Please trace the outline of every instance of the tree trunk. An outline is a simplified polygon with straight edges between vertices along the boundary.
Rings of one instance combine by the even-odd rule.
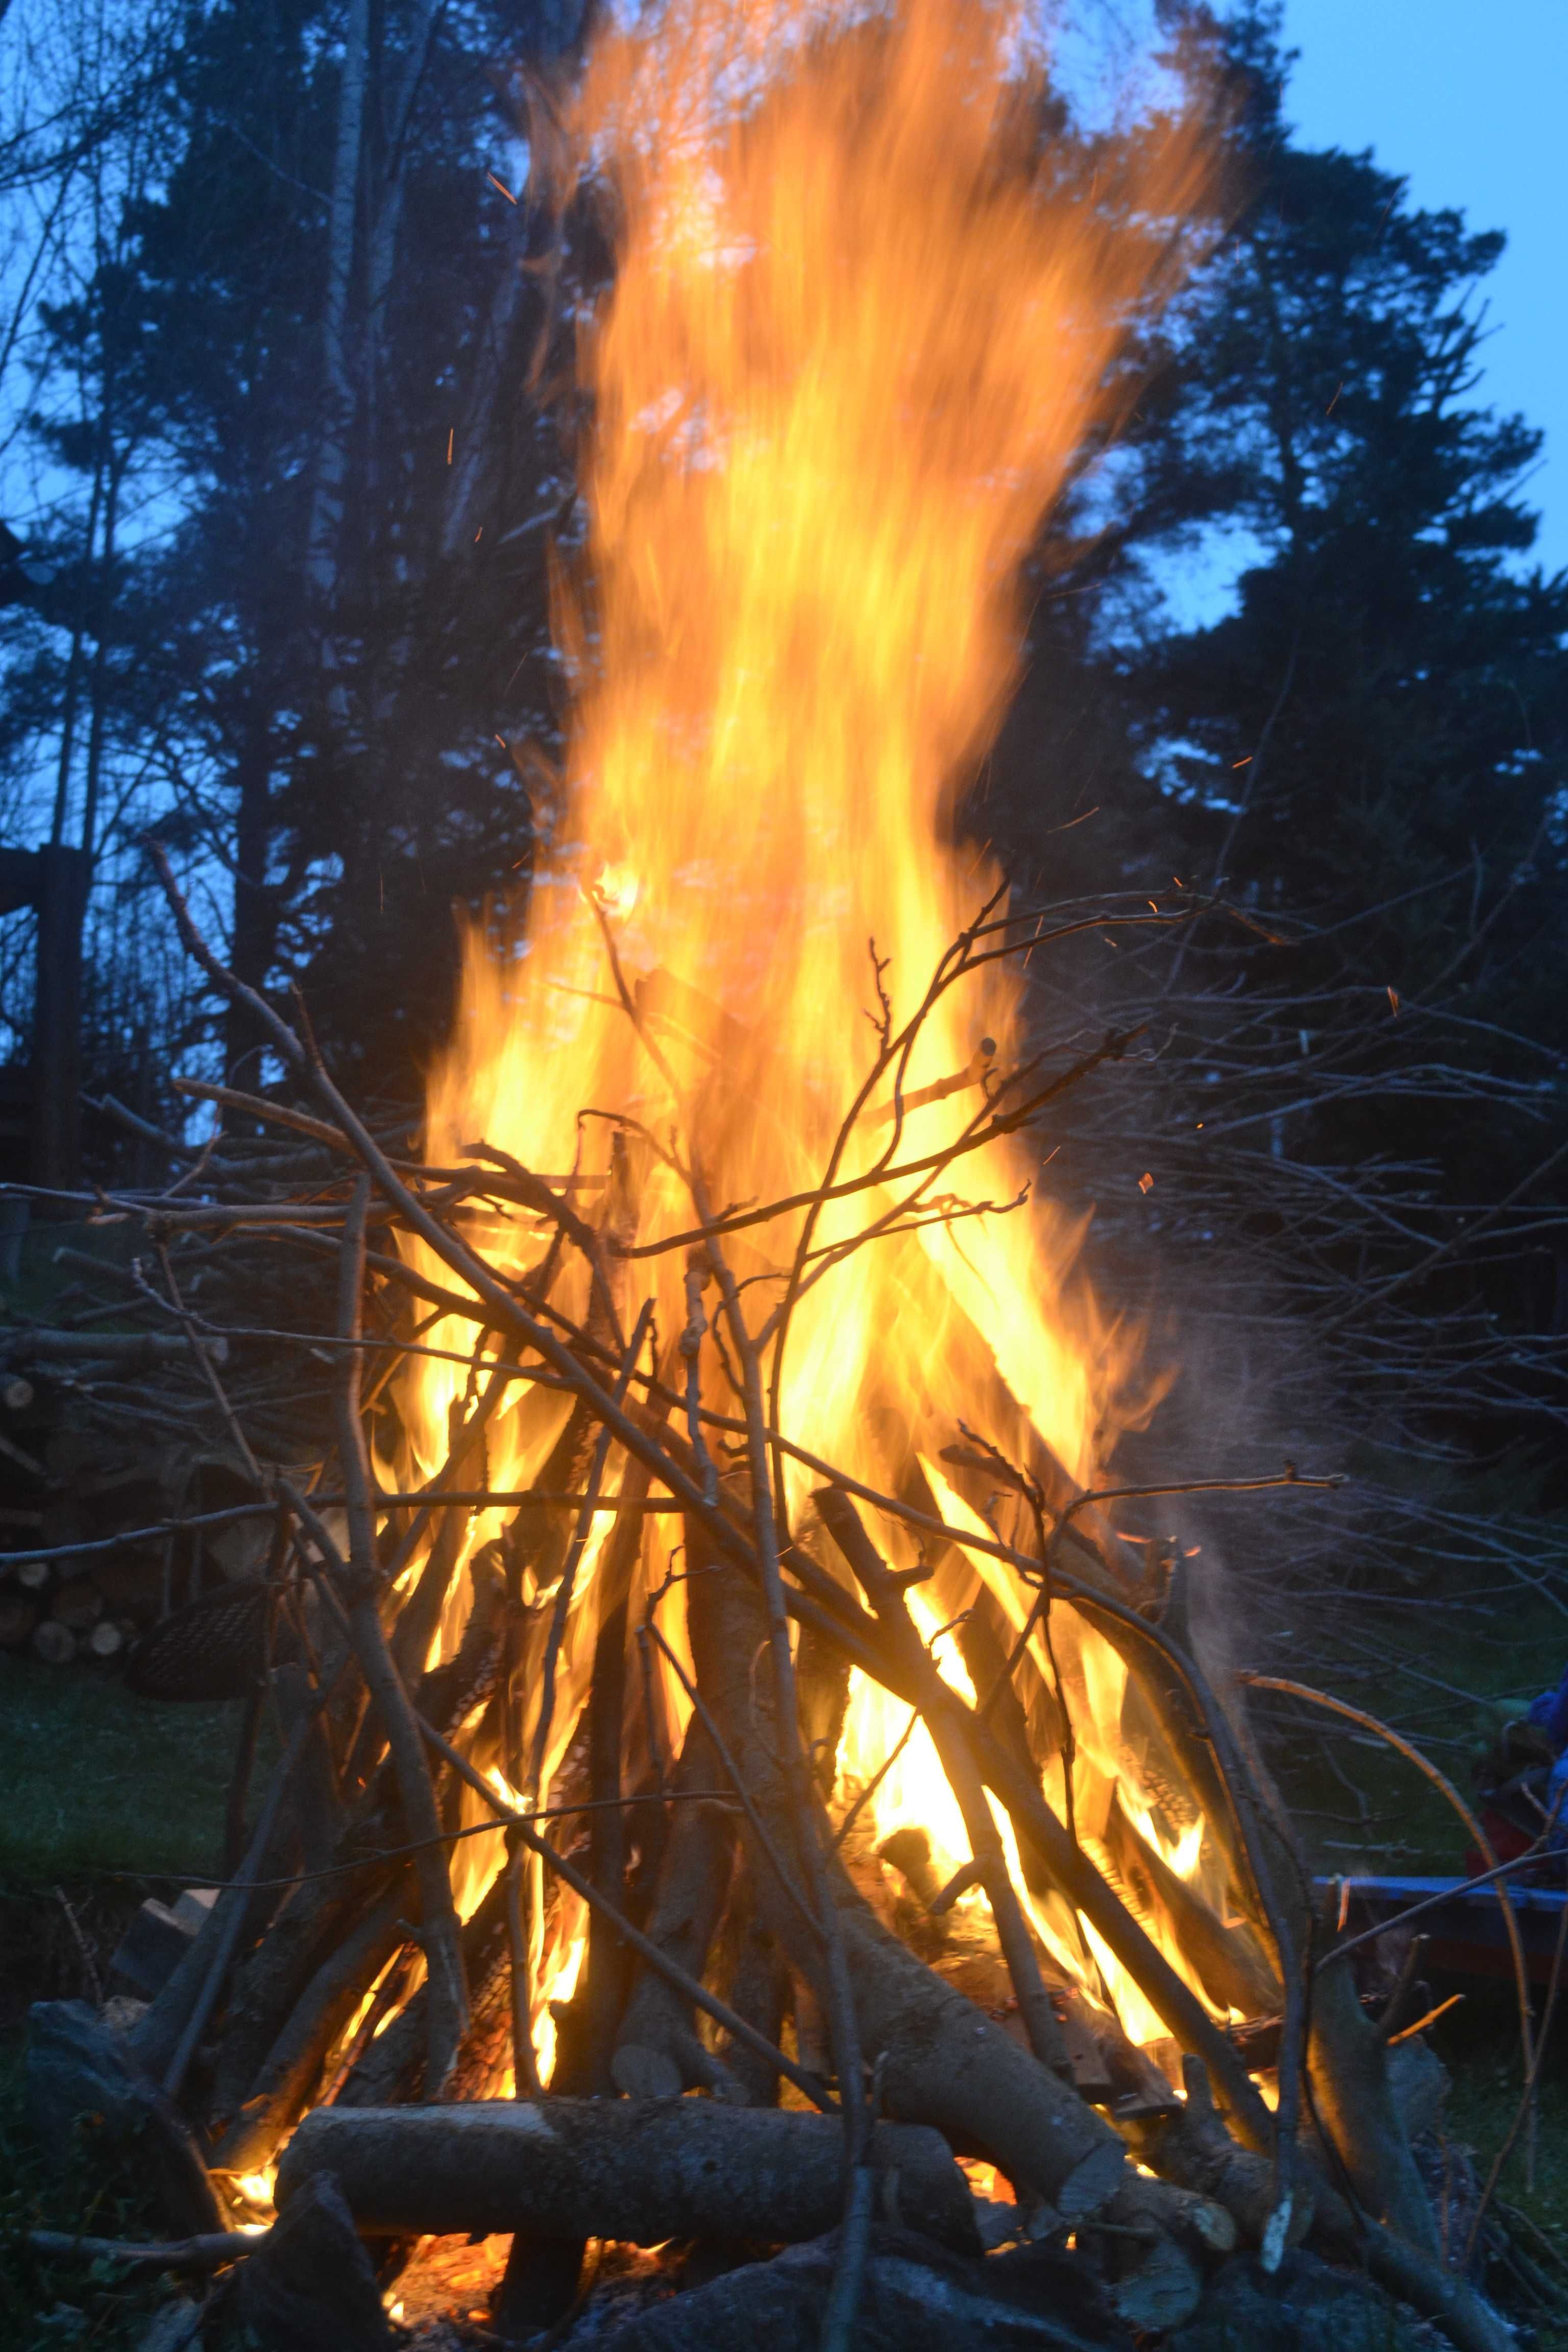
[[[369,0],[349,0],[341,79],[329,226],[328,274],[321,321],[322,383],[321,425],[307,536],[305,571],[307,586],[319,608],[330,607],[337,584],[344,491],[354,399],[348,350],[348,318],[355,246],[356,212],[369,54]]]

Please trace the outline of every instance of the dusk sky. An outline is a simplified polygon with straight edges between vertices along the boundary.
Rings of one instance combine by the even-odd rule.
[[[1300,54],[1288,97],[1290,115],[1310,144],[1374,151],[1379,164],[1408,176],[1414,200],[1426,207],[1458,206],[1475,229],[1505,229],[1509,249],[1485,289],[1491,333],[1480,397],[1546,430],[1545,461],[1526,493],[1543,517],[1537,553],[1550,570],[1568,565],[1568,0],[1286,0],[1286,29]]]

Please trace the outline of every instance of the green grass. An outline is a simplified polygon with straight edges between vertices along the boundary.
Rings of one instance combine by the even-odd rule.
[[[239,1705],[175,1705],[138,1699],[116,1676],[0,1656],[0,2013],[18,2030],[27,1999],[75,1994],[87,1987],[61,1891],[102,1969],[140,1895],[172,1879],[211,1874],[220,1865],[226,1791],[238,1736]],[[129,2165],[108,2166],[87,2146],[71,2174],[52,2176],[32,2148],[23,2116],[20,2030],[0,2035],[0,2346],[4,2352],[55,2352],[55,2347],[92,2347],[94,2352],[132,2352],[171,2285],[162,2277],[131,2283],[119,2266],[35,2256],[25,2239],[29,2228],[47,2227],[111,2237],[158,2234]]]
[[[0,1883],[47,1886],[62,1877],[121,1870],[148,1876],[212,1874],[220,1864],[226,1790],[238,1736],[239,1704],[194,1705],[143,1700],[128,1692],[118,1677],[79,1668],[55,1669],[32,1659],[0,1656]]]
[[[170,2294],[170,2281],[163,2275],[132,2281],[122,2266],[65,2256],[38,2257],[26,2236],[31,2229],[47,2228],[99,2236],[144,2238],[157,2231],[130,2163],[108,2164],[84,2140],[75,2166],[65,2174],[50,2174],[33,2147],[24,2120],[19,2049],[0,2056],[0,2344],[8,2352],[65,2352],[65,2347],[93,2347],[93,2352],[132,2352],[144,2339],[152,2315]]]
[[[1517,2011],[1511,1993],[1500,1986],[1468,1992],[1465,2000],[1433,2030],[1430,2039],[1452,2075],[1446,2118],[1449,2139],[1471,2148],[1482,2182],[1520,2105],[1521,2087],[1521,2061]],[[1559,2024],[1549,2045],[1537,2091],[1533,2148],[1521,2129],[1494,2192],[1500,2204],[1526,2215],[1564,2258],[1568,2258],[1568,2038]],[[1535,2338],[1540,2352],[1568,2352],[1567,2314],[1554,2325],[1542,2325]]]

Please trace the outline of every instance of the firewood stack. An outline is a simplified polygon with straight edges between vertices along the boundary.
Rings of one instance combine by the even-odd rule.
[[[264,1031],[303,1102],[226,1097],[230,1115],[304,1133],[333,1171],[300,1196],[222,1172],[197,1195],[100,1202],[141,1227],[165,1304],[249,1498],[167,1518],[181,1541],[246,1528],[252,1565],[145,1632],[130,1671],[145,1691],[247,1689],[226,1884],[176,1929],[139,2003],[37,2012],[30,2081],[42,2123],[89,2107],[156,2141],[176,2243],[145,2254],[235,2304],[261,2345],[384,2342],[432,2239],[509,2238],[483,2339],[523,2342],[616,2291],[622,2349],[728,2342],[1121,2344],[1177,2330],[1247,2295],[1393,2296],[1470,2352],[1500,2352],[1510,2337],[1435,2223],[1386,2043],[1399,2019],[1367,2017],[1273,1793],[1249,1761],[1237,1693],[1216,1691],[1186,1635],[1181,1578],[1067,1478],[993,1370],[974,1423],[911,1429],[872,1393],[860,1403],[887,1466],[880,1487],[797,1444],[771,1421],[741,1237],[773,1212],[720,1209],[693,1183],[675,1331],[635,1287],[638,1133],[622,1124],[597,1190],[478,1145],[458,1169],[389,1154],[292,1029],[223,971],[162,869],[189,951]],[[335,1445],[311,1470],[279,1465],[233,1406],[218,1342],[258,1345],[256,1324],[220,1324],[179,1286],[183,1248],[219,1260],[225,1231],[334,1278],[331,1324],[279,1323],[266,1344],[331,1367]],[[1125,1666],[1121,1735],[1205,1867],[1178,1866],[1128,1786],[1107,1780],[1084,1659]],[[399,1395],[433,1349],[461,1365],[443,1465],[395,1487]],[[967,1851],[948,1873],[935,1821],[878,1832],[878,1787],[918,1735]],[[1118,1052],[1110,1038],[1064,1076],[1000,1076],[949,1160]],[[989,907],[952,948],[949,971],[1049,929]],[[514,1487],[491,1475],[508,1412],[534,1415],[531,1474]],[[262,1711],[282,1733],[271,1778],[252,1783]],[[874,1766],[845,1727],[892,1725]],[[97,1589],[56,1559],[54,1594]],[[910,1042],[889,1025],[877,1050],[890,1067]]]

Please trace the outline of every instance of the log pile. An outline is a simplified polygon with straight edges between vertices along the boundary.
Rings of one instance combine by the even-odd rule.
[[[221,1421],[205,1429],[212,1405],[203,1365],[239,1371],[235,1391],[275,1458],[289,1459],[290,1431],[267,1408],[278,1378],[248,1361],[230,1369],[226,1341],[216,1338],[195,1349],[183,1333],[131,1328],[164,1319],[154,1284],[138,1282],[123,1255],[125,1226],[104,1223],[99,1250],[54,1240],[49,1224],[35,1223],[30,1244],[57,1286],[50,1310],[61,1328],[18,1318],[0,1327],[0,1368],[12,1367],[0,1395],[0,1652],[34,1655],[52,1666],[118,1661],[154,1624],[237,1580],[253,1580],[266,1560],[266,1530],[253,1514],[254,1481]],[[80,1218],[87,1201],[57,1203]],[[189,1696],[232,1695],[216,1686]],[[121,1328],[103,1331],[106,1315]]]
[[[1408,2307],[1465,2352],[1502,2352],[1510,2333],[1477,2287],[1477,2241],[1443,2242],[1387,2047],[1397,2020],[1368,2018],[1271,1789],[1250,1759],[1238,1693],[1216,1688],[1188,1638],[1180,1578],[1065,1477],[993,1374],[990,1426],[945,1431],[946,1506],[908,1444],[881,1488],[809,1453],[772,1420],[753,1314],[733,1268],[740,1233],[771,1216],[809,1225],[812,1202],[722,1211],[691,1167],[682,1330],[660,1332],[635,1293],[636,1180],[624,1124],[599,1186],[537,1172],[480,1144],[458,1170],[388,1152],[298,1033],[218,964],[162,869],[187,949],[268,1038],[298,1099],[227,1097],[229,1115],[278,1125],[314,1153],[308,1186],[224,1170],[201,1193],[100,1202],[139,1227],[166,1278],[145,1287],[204,1385],[243,1500],[167,1518],[182,1543],[246,1528],[252,1567],[153,1623],[132,1660],[141,1687],[249,1689],[230,1803],[231,1873],[111,2020],[43,2012],[34,2042],[37,2110],[153,2113],[193,2230],[195,2147],[213,2225],[144,2255],[234,2297],[258,2344],[376,2343],[422,2242],[452,2231],[510,2239],[483,2340],[568,2333],[607,2249],[670,2248],[618,2287],[621,2352],[755,2338],[794,2344],[1127,2344],[1198,2326],[1214,2299],[1360,2296],[1360,2309]],[[258,1327],[188,1303],[180,1262],[237,1233],[333,1280],[331,1320],[267,1327],[267,1344],[331,1364],[335,1446],[310,1473],[277,1459],[234,1405],[217,1341],[238,1352]],[[1132,1800],[1074,1744],[1086,1702],[1076,1627],[1121,1662],[1146,1775],[1202,1832],[1209,1875],[1183,1874]],[[468,1333],[446,1463],[416,1486],[392,1488],[395,1374]],[[945,1885],[918,1824],[878,1839],[874,1790],[917,1727],[928,1739],[968,1854]],[[1114,1038],[1048,1083],[1003,1076],[937,1171],[1118,1052]],[[520,1394],[541,1409],[533,1475],[516,1491],[492,1480],[487,1443]],[[950,953],[950,974],[1047,930],[987,907]],[[878,1769],[847,1769],[845,1726],[870,1691],[899,1726]],[[68,1557],[48,1560],[56,1622],[108,1623]],[[252,1786],[261,1710],[275,1706],[282,1750],[268,1781]],[[957,1619],[966,1680],[939,1668],[936,1618]],[[1255,2077],[1245,2026],[1267,2032],[1275,2063]],[[1022,1597],[1010,1622],[976,1563]],[[908,1048],[889,1024],[881,1067]]]

